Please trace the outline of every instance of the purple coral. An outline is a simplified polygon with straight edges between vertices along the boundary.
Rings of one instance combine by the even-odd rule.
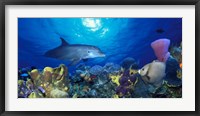
[[[140,75],[137,73],[135,74],[130,76],[129,78],[132,83],[135,83],[137,79],[137,77]]]
[[[32,91],[33,90],[28,89],[26,85],[26,83],[24,80],[23,83],[20,85],[18,85],[18,97],[21,98],[27,98],[28,96],[28,94],[29,96]]]
[[[130,78],[126,76],[122,76],[119,81],[120,85],[125,86],[129,86],[130,84],[129,79]]]
[[[130,89],[124,86],[118,86],[116,89],[116,94],[117,94],[121,97],[128,94],[130,91]]]

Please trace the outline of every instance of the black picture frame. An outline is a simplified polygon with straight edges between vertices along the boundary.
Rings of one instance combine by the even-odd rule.
[[[31,115],[31,116],[35,115],[38,116],[42,115],[43,116],[47,116],[51,115],[52,116],[65,115],[76,116],[81,115],[81,116],[85,115],[90,116],[88,115],[105,116],[120,116],[124,115],[129,116],[156,116],[160,115],[164,116],[168,116],[172,115],[177,116],[199,116],[200,114],[200,106],[199,108],[200,102],[199,103],[200,91],[200,85],[199,72],[198,70],[200,65],[198,61],[200,54],[199,56],[200,42],[199,43],[200,35],[200,0],[0,0],[0,6],[1,10],[0,15],[0,22],[1,26],[0,31],[0,38],[1,36],[0,43],[0,75],[1,73],[0,82],[0,114],[3,116],[20,116],[22,115],[27,116]],[[51,112],[43,111],[30,111],[26,112],[20,111],[5,111],[5,58],[6,60],[5,51],[5,6],[8,5],[195,5],[195,60],[196,58],[195,67],[195,111],[175,111],[177,112],[169,111],[151,111],[153,112],[145,111],[130,111],[124,112],[126,111],[119,112],[109,111],[111,112],[100,111],[96,112],[92,111],[91,112],[87,111],[83,112],[61,111],[62,112],[55,111]]]

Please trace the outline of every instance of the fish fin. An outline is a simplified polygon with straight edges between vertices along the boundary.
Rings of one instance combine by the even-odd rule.
[[[79,59],[74,59],[74,61],[73,59],[69,65],[72,66],[70,65],[75,65],[81,60]]]
[[[87,59],[81,59],[85,62],[89,60]]]
[[[65,46],[69,45],[69,43],[65,41],[62,37],[60,37],[61,41],[62,41],[61,46]]]
[[[151,76],[150,78],[147,74],[146,77],[148,80],[149,82],[151,78]]]

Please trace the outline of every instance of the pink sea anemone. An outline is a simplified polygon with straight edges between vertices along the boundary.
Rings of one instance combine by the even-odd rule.
[[[169,58],[170,54],[168,51],[170,43],[170,40],[168,39],[159,39],[151,43],[151,47],[152,47],[156,56],[158,60],[162,62],[167,62],[165,61]]]

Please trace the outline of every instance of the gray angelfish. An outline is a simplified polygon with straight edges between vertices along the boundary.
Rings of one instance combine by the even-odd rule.
[[[63,38],[60,38],[62,42],[61,45],[53,49],[46,52],[45,55],[47,57],[53,58],[61,60],[71,61],[71,64],[69,65],[74,65],[78,63],[79,61],[83,60],[87,60],[88,58],[105,57],[105,55],[98,47],[90,45],[76,44],[70,44],[66,42]]]
[[[166,64],[164,62],[154,61],[151,63],[147,64],[139,70],[139,74],[141,75],[143,80],[144,80],[144,82],[152,84],[156,86],[157,87],[161,86],[163,81],[163,79],[166,75],[165,71],[166,67]]]

